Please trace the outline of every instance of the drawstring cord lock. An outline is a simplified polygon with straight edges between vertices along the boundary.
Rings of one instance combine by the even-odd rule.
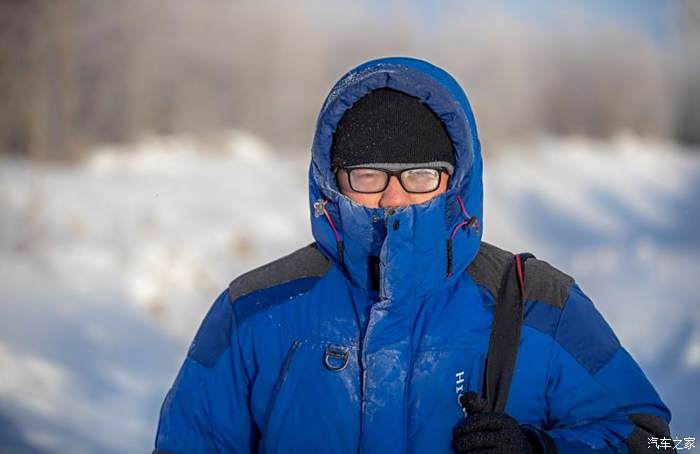
[[[321,199],[320,199],[313,203],[314,212],[314,216],[317,218],[323,216],[325,212],[325,205],[328,201]]]
[[[467,231],[467,235],[469,236],[472,229],[474,229],[475,233],[478,234],[479,232],[479,225],[478,220],[475,216],[471,216],[473,217],[470,217],[465,227]]]
[[[447,241],[447,278],[452,277],[453,257],[453,241],[459,229],[466,231],[469,238],[472,230],[473,229],[477,235],[479,232],[479,222],[477,216],[470,216],[461,197],[457,196],[456,198],[459,204],[462,213],[467,220],[456,225]]]

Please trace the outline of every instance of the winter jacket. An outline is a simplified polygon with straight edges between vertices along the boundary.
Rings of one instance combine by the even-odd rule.
[[[219,452],[451,452],[452,428],[464,417],[457,398],[468,390],[482,391],[486,356],[501,273],[513,254],[481,241],[484,226],[482,206],[482,162],[475,121],[465,94],[449,74],[426,62],[405,57],[370,61],[348,72],[330,91],[318,118],[309,173],[309,206],[315,243],[235,279],[214,303],[198,331],[180,371],[163,404],[156,440],[156,452],[188,453]],[[527,260],[524,325],[506,413],[542,436],[543,447],[565,453],[590,452],[628,452],[629,446],[647,446],[648,426],[666,428],[671,415],[642,371],[574,280],[544,261]],[[393,209],[369,209],[340,194],[330,167],[330,149],[335,126],[347,108],[371,90],[388,87],[421,99],[444,123],[454,146],[457,164],[447,192],[424,203]]]

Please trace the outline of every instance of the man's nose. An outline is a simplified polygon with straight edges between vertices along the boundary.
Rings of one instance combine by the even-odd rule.
[[[382,194],[379,203],[379,207],[383,208],[398,207],[409,205],[410,201],[409,193],[404,190],[396,176],[391,176],[387,187]]]

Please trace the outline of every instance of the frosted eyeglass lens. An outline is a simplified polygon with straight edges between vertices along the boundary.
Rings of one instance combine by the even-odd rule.
[[[353,169],[350,173],[350,182],[352,189],[358,192],[375,192],[382,191],[386,186],[388,175],[380,170],[368,169]]]
[[[412,169],[402,172],[401,176],[403,185],[406,190],[412,192],[431,192],[437,189],[440,175],[438,170],[434,169]]]

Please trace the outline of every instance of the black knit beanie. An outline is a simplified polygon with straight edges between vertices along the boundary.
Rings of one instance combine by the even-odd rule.
[[[444,162],[454,166],[455,162],[452,143],[444,125],[434,112],[417,98],[389,88],[383,88],[372,91],[360,99],[346,111],[337,126],[333,139],[331,151],[331,163],[333,167],[350,167],[365,164],[379,163],[388,164],[414,164]]]

